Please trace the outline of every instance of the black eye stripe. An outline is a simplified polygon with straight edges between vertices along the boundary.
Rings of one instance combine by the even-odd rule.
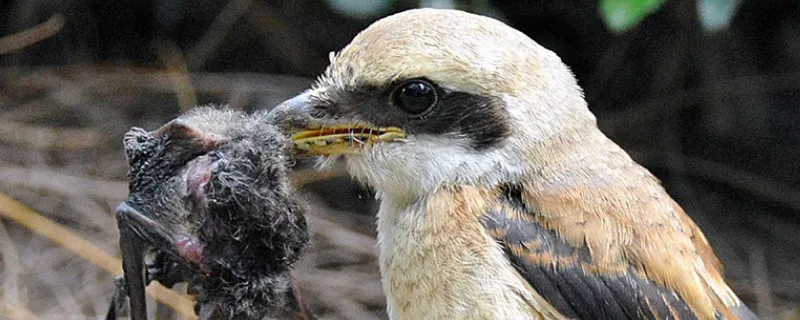
[[[471,138],[474,148],[478,150],[488,148],[505,139],[510,132],[508,115],[501,99],[460,92],[450,92],[441,97],[440,105],[432,112],[423,123],[416,124],[417,129],[423,132],[435,133],[439,134],[450,132],[463,134]]]
[[[510,133],[509,117],[503,100],[497,97],[480,95],[446,89],[425,78],[406,79],[381,86],[363,84],[347,91],[342,91],[337,95],[338,99],[330,104],[326,109],[329,118],[360,119],[374,126],[395,126],[404,130],[409,134],[433,134],[437,135],[454,133],[466,136],[471,140],[473,149],[480,150],[494,147],[507,138]],[[395,96],[399,89],[411,83],[423,83],[431,87],[435,93],[435,100],[431,102],[420,98],[419,109],[410,111],[397,105]]]

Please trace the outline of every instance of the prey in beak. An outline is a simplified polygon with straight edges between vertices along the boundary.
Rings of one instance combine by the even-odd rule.
[[[124,145],[130,168],[128,173],[130,197],[116,208],[116,213],[119,230],[124,274],[117,284],[119,290],[116,294],[106,319],[115,319],[123,304],[126,295],[130,300],[131,319],[146,319],[145,286],[154,280],[170,287],[179,282],[195,280],[208,272],[208,267],[203,260],[202,246],[191,228],[192,224],[188,210],[174,210],[181,207],[184,196],[194,192],[184,187],[195,183],[183,172],[203,170],[210,174],[209,161],[191,161],[213,149],[219,142],[213,137],[205,137],[181,120],[175,120],[151,133],[139,128],[132,128],[124,137]],[[146,256],[151,256],[151,261],[146,263]],[[187,165],[192,169],[180,169]]]
[[[298,297],[290,275],[291,268],[308,241],[308,232],[302,208],[291,195],[292,190],[287,172],[289,165],[289,141],[273,127],[263,121],[264,114],[248,115],[228,110],[198,108],[152,132],[137,128],[131,129],[124,137],[125,152],[129,162],[129,198],[117,207],[124,276],[117,282],[118,288],[106,319],[116,319],[125,303],[125,297],[130,298],[130,315],[133,320],[147,319],[145,295],[145,285],[154,280],[170,287],[179,282],[186,282],[197,303],[195,309],[200,319],[261,319],[266,317],[306,319],[313,318]]]

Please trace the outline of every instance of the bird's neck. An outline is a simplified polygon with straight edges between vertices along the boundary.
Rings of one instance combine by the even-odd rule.
[[[493,191],[469,187],[458,187],[440,189],[409,204],[404,200],[399,202],[391,195],[384,195],[378,215],[378,241],[380,249],[380,264],[384,290],[387,296],[388,309],[391,319],[453,318],[458,319],[528,319],[534,317],[534,311],[520,298],[520,292],[525,292],[525,284],[506,261],[499,247],[485,236],[479,217],[491,204],[497,195]]]
[[[526,157],[532,160],[526,173],[519,182],[532,187],[555,189],[580,187],[585,188],[602,188],[615,180],[628,179],[632,176],[641,176],[646,170],[631,159],[625,151],[596,128],[593,126],[565,132],[561,135],[548,138],[526,150],[531,153]]]

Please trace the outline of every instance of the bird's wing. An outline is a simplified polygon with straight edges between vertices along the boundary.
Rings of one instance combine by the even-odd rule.
[[[487,211],[482,220],[489,235],[496,240],[522,278],[526,280],[534,290],[566,317],[581,319],[756,319],[755,315],[731,293],[724,283],[719,280],[732,296],[727,303],[714,292],[711,284],[704,288],[708,300],[698,299],[696,295],[688,294],[692,288],[684,290],[678,289],[686,283],[679,281],[671,281],[668,276],[658,274],[659,268],[646,268],[646,261],[637,261],[636,250],[625,251],[615,262],[605,258],[609,253],[624,250],[612,248],[598,248],[589,244],[592,239],[587,236],[582,242],[570,241],[563,235],[572,231],[558,229],[557,221],[542,219],[545,215],[528,203],[520,189],[508,186],[500,195],[499,205]],[[700,242],[693,255],[705,254],[709,255],[706,261],[716,277],[720,272],[718,263],[699,230],[691,230],[697,232],[697,238],[689,241]],[[604,243],[609,246],[652,246],[651,250],[659,250],[659,245],[641,243],[637,244],[623,243],[632,237],[618,234],[607,234],[606,237],[620,237],[620,242],[608,241]],[[588,214],[582,223],[615,223],[608,221],[593,221]],[[712,308],[712,312],[703,313],[703,303]],[[667,258],[680,260],[684,257],[676,252],[674,257]],[[696,228],[687,216],[681,223],[688,221],[690,227]],[[652,239],[670,239],[661,236]],[[688,260],[677,263],[694,263]],[[687,273],[685,277],[695,276]],[[564,205],[571,205],[568,200]]]

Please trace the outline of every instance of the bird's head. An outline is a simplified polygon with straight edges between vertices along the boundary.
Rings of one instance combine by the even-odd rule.
[[[495,19],[453,10],[419,9],[404,12],[379,20],[356,36],[342,51],[330,56],[331,64],[311,89],[283,103],[271,112],[272,118],[290,132],[297,152],[311,155],[344,156],[350,174],[383,192],[404,196],[420,195],[447,184],[479,183],[488,184],[499,181],[513,181],[537,169],[537,158],[546,153],[549,142],[563,138],[566,132],[580,132],[583,127],[595,127],[595,118],[588,110],[574,76],[555,54],[539,45],[524,34]]]

